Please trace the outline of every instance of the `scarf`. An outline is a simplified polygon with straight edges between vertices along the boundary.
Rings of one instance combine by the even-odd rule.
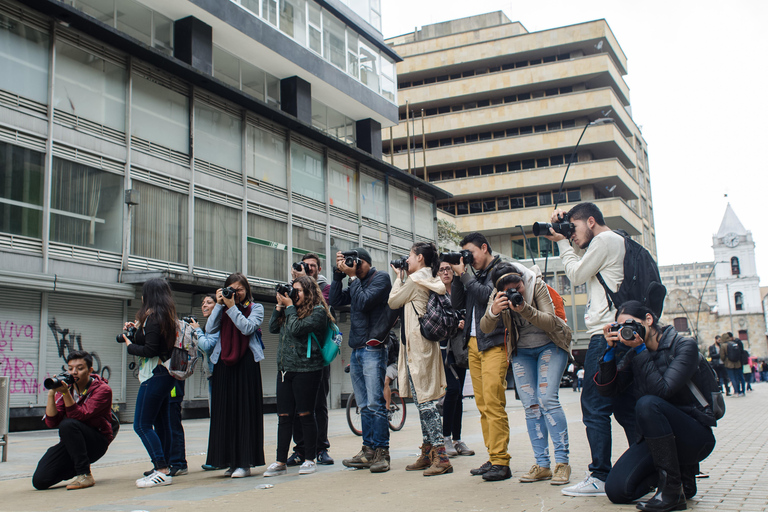
[[[244,335],[239,331],[230,317],[226,314],[222,314],[220,343],[222,348],[219,359],[227,365],[232,366],[238,363],[247,351],[249,347],[250,336]],[[244,304],[235,304],[239,311],[247,318],[251,313],[251,304],[249,300]]]

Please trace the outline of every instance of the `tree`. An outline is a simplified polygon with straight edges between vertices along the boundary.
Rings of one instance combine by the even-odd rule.
[[[456,249],[462,238],[455,224],[444,219],[438,219],[437,223],[438,237],[438,248],[441,252],[445,252]]]

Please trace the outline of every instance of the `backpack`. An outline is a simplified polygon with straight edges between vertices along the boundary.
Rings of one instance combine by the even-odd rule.
[[[712,367],[706,360],[703,355],[699,354],[698,365],[698,370],[687,384],[689,389],[703,408],[711,408],[716,420],[721,419],[725,413],[725,403],[718,379]]]
[[[176,340],[171,350],[170,357],[162,363],[166,368],[171,376],[178,380],[185,380],[193,374],[195,365],[199,357],[197,346],[197,337],[191,325],[183,320],[177,320],[177,333]]]
[[[638,243],[631,239],[624,230],[614,230],[615,233],[623,237],[625,242],[625,256],[623,262],[623,273],[624,277],[619,288],[615,293],[610,290],[599,272],[595,275],[605,291],[609,308],[617,308],[622,304],[630,300],[635,300],[650,308],[658,318],[662,314],[666,289],[662,283],[657,264],[648,251]]]
[[[430,341],[439,342],[452,336],[456,331],[458,324],[458,319],[451,302],[450,296],[446,294],[442,295],[430,291],[425,313],[419,319],[421,336]],[[414,304],[411,302],[414,311],[418,315]]]
[[[741,363],[741,350],[738,343],[735,341],[729,341],[726,347],[726,354],[729,361],[733,362],[737,362]]]
[[[317,339],[314,333],[310,332],[308,336],[307,351],[307,358],[311,357],[311,345],[312,341],[318,344],[324,362],[324,366],[328,366],[336,357],[340,352],[340,346],[344,337],[336,324],[329,319],[327,323],[327,327],[325,336],[321,343]]]
[[[564,300],[560,294],[551,286],[547,285],[548,290],[554,306],[555,311],[555,315],[567,323],[567,318],[564,307]]]

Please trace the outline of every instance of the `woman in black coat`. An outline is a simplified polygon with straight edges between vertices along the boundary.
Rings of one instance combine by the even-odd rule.
[[[658,491],[651,499],[637,504],[638,509],[648,511],[682,510],[686,508],[686,499],[696,494],[695,476],[699,463],[710,454],[716,444],[711,428],[717,424],[711,408],[702,406],[693,394],[688,383],[691,382],[708,396],[707,376],[700,372],[698,345],[692,338],[681,336],[672,326],[661,326],[652,311],[636,301],[628,301],[619,308],[616,318],[617,323],[604,326],[604,333],[608,346],[595,379],[601,394],[612,397],[632,385],[637,397],[636,412],[638,434],[643,438],[627,450],[613,467],[606,482],[606,494],[613,503],[628,503],[638,499],[656,487]],[[628,327],[621,335],[615,326]],[[627,326],[626,321],[635,321]]]

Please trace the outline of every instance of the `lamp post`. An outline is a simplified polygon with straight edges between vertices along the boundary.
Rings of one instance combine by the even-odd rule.
[[[724,263],[730,263],[726,261],[716,261],[718,262],[713,262],[713,266],[708,275],[703,287],[700,292],[696,315],[696,329],[695,336],[698,340],[698,336],[699,314],[701,309],[701,305],[703,300],[703,296],[711,276],[715,269],[717,264]],[[731,319],[731,333],[733,328],[732,323],[732,316]],[[729,300],[729,316],[730,314],[730,298]]]

